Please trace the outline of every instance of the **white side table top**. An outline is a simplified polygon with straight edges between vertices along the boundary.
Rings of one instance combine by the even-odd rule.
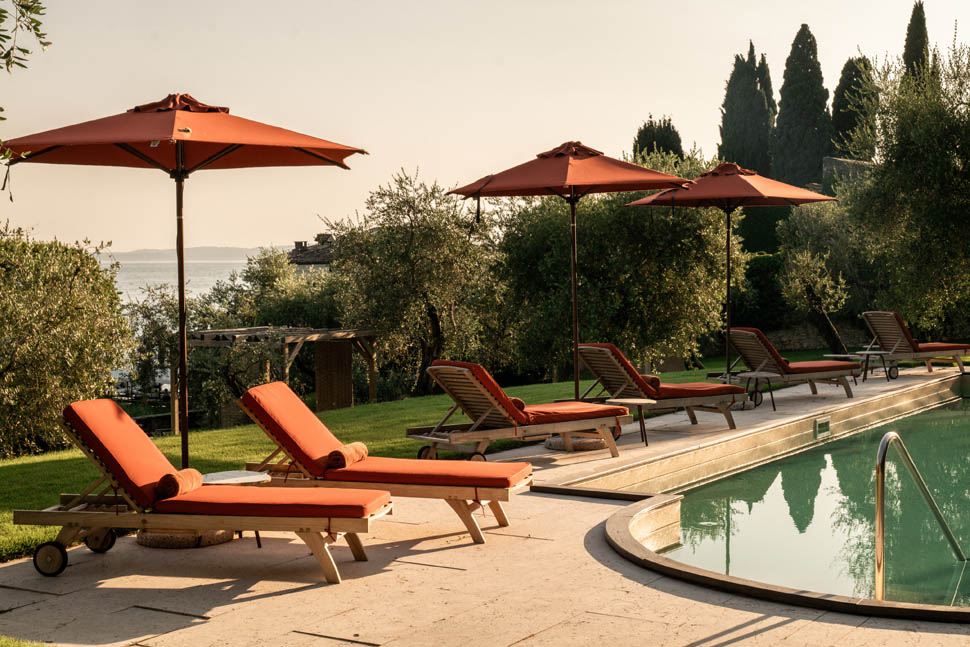
[[[220,472],[210,473],[203,475],[203,485],[247,485],[265,483],[271,481],[270,475],[265,472],[256,472],[244,470],[232,470]]]
[[[613,398],[606,400],[606,404],[622,406],[649,406],[657,403],[657,400],[646,398]]]

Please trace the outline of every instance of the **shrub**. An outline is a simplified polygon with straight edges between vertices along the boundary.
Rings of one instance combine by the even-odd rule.
[[[112,390],[112,369],[123,366],[131,345],[131,336],[114,283],[117,266],[101,267],[97,255],[105,246],[92,246],[88,242],[69,244],[34,240],[23,230],[4,225],[0,232],[0,421],[0,458],[44,451],[64,444],[65,440],[59,426],[59,415],[64,406],[73,401],[103,396]]]

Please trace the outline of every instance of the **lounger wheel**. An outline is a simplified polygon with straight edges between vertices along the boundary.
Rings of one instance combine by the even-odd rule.
[[[762,404],[764,399],[763,394],[760,390],[756,390],[751,392],[749,396],[755,407],[756,408]]]
[[[425,445],[418,450],[417,457],[419,459],[432,459],[432,450],[433,449],[431,445]]]
[[[615,426],[614,426],[612,430],[612,434],[614,441],[619,440],[622,433],[622,431],[619,425]]]
[[[116,537],[114,530],[110,528],[103,532],[91,533],[84,538],[84,543],[88,549],[96,553],[106,553],[115,545]]]
[[[899,374],[899,369],[897,365],[893,364],[887,368],[887,373],[890,380],[894,380],[898,378]]]
[[[53,577],[62,573],[67,568],[68,558],[66,548],[57,541],[43,543],[35,549],[33,557],[33,563],[36,570],[41,574],[48,577]]]
[[[468,461],[478,461],[483,462],[487,461],[485,454],[480,452],[474,452],[469,456]]]

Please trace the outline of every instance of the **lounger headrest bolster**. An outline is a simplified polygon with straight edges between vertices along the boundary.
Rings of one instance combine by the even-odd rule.
[[[120,406],[107,398],[73,403],[63,410],[63,417],[82,441],[104,465],[122,488],[143,508],[151,508],[155,500],[155,487],[163,475],[177,471],[145,433]]]
[[[468,369],[505,411],[509,418],[523,425],[528,424],[528,417],[514,405],[511,400],[485,368],[478,364],[466,362],[445,360],[437,360],[432,363],[432,367],[437,366],[448,366]],[[466,413],[470,413],[464,403],[458,403]],[[473,413],[470,417],[477,417]]]
[[[779,354],[777,350],[764,333],[760,329],[747,327],[732,327],[732,330],[737,330],[752,333],[756,336],[777,365],[780,371],[787,372],[789,362]],[[758,367],[748,367],[753,370]]]
[[[893,311],[892,314],[897,322],[903,334],[913,351],[918,352],[921,350],[919,344],[914,338],[898,312]]]
[[[323,477],[328,455],[343,445],[293,391],[284,382],[273,382],[248,389],[239,402],[256,417],[258,422],[300,465],[314,476]]]
[[[658,388],[660,384],[660,379],[654,376],[649,376],[650,379],[640,374],[634,366],[616,346],[610,343],[585,343],[580,345],[580,349],[584,346],[607,349],[611,352],[613,356],[637,387],[649,398],[657,398],[659,394]]]

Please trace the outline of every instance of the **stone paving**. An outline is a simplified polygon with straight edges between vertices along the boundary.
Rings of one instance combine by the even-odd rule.
[[[604,521],[626,502],[525,493],[506,505],[513,525],[500,529],[488,514],[481,518],[489,543],[473,545],[449,507],[440,501],[397,499],[395,513],[363,538],[371,561],[355,563],[343,541],[333,551],[345,581],[329,586],[302,542],[282,533],[264,533],[262,550],[251,537],[199,550],[163,550],[144,548],[125,536],[108,555],[93,554],[83,547],[71,549],[69,569],[58,578],[42,578],[27,559],[0,565],[0,634],[65,645],[139,645],[156,647],[284,644],[288,647],[342,645],[420,645],[503,646],[576,645],[605,640],[615,645],[675,645],[687,647],[720,647],[730,645],[970,645],[970,626],[866,618],[786,606],[702,588],[644,570],[620,558],[604,541]],[[611,459],[604,450],[566,455],[535,446],[509,451],[495,459],[533,458],[540,482],[555,483],[664,450],[665,443],[695,442],[723,432],[716,416],[702,414],[702,424],[685,433],[675,414],[651,420],[650,448],[642,448],[635,424],[622,437],[620,459]],[[822,386],[820,396],[809,396],[807,386],[779,392],[779,413],[767,407],[738,413],[739,427],[749,428],[804,407],[830,406],[840,396]],[[892,383],[872,379],[856,391],[859,398],[929,377],[913,370]]]

